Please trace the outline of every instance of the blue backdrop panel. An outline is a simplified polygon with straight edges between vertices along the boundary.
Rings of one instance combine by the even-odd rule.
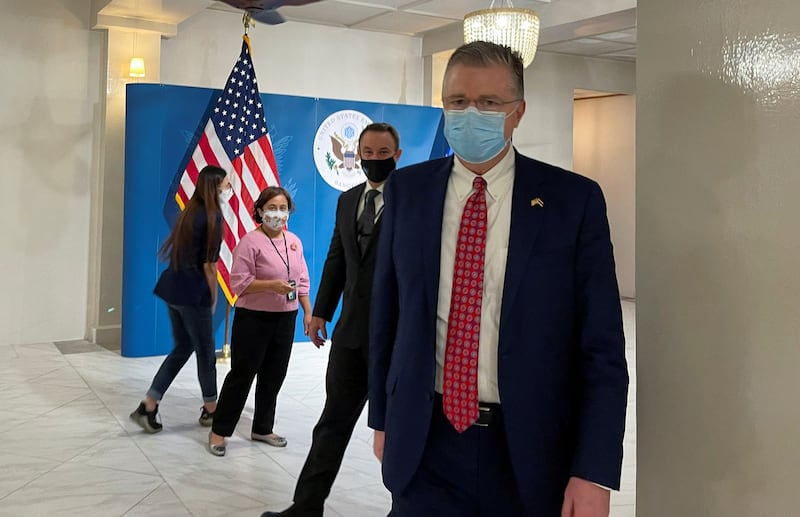
[[[157,258],[158,248],[165,239],[178,212],[174,198],[179,178],[200,136],[204,122],[220,90],[149,84],[130,84],[127,89],[122,308],[122,353],[125,357],[167,354],[172,348],[171,329],[165,304],[151,293],[164,265]],[[333,229],[336,202],[342,190],[364,180],[358,162],[348,153],[364,125],[371,121],[386,121],[399,129],[403,152],[399,165],[403,166],[445,155],[449,150],[442,135],[442,111],[434,108],[261,94],[281,182],[294,198],[297,208],[287,226],[302,239],[311,280],[311,298],[313,303]],[[221,290],[214,320],[217,349],[224,343],[225,302]],[[295,336],[296,341],[306,340],[299,315]]]

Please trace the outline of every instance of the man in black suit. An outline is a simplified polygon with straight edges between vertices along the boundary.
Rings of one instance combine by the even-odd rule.
[[[341,464],[346,447],[367,400],[368,378],[367,365],[369,314],[377,240],[384,205],[382,192],[384,184],[400,156],[399,136],[395,128],[385,123],[372,123],[363,130],[359,139],[359,153],[367,181],[341,194],[337,207],[334,230],[313,311],[309,334],[316,347],[323,346],[327,337],[326,322],[331,321],[341,296],[343,295],[341,315],[334,329],[326,379],[327,398],[323,412],[313,432],[312,445],[296,486],[292,506],[282,512],[264,512],[261,517],[322,517],[323,508]]]

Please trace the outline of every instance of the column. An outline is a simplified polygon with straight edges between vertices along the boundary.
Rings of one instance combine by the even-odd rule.
[[[124,210],[123,199],[125,149],[125,96],[127,83],[136,82],[159,82],[161,37],[162,33],[142,24],[147,28],[138,28],[135,20],[124,19],[125,26],[112,23],[114,19],[100,18],[94,29],[104,29],[107,34],[105,68],[101,81],[105,99],[98,118],[100,165],[93,179],[91,188],[92,200],[90,238],[87,325],[87,340],[106,344],[118,344],[120,340],[121,305],[123,221]],[[145,64],[145,78],[129,76],[131,57],[143,57]]]
[[[744,517],[797,515],[800,419],[797,400],[800,375],[800,237],[798,230],[800,182],[800,51],[800,4],[795,0],[638,1],[637,116],[637,214],[636,218],[638,387],[637,515],[649,517]]]

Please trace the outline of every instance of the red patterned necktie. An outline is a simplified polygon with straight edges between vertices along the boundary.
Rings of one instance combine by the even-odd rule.
[[[448,324],[443,379],[443,407],[445,415],[459,434],[471,426],[478,418],[478,357],[480,330],[480,322],[487,226],[486,181],[481,177],[476,177],[473,182],[474,191],[467,200],[462,216],[456,247],[451,301]]]

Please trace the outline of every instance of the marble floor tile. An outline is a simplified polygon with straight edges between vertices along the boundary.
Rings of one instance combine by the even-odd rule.
[[[162,478],[128,472],[78,464],[67,464],[58,467],[44,474],[0,500],[0,512],[4,515],[36,516],[67,515],[117,516],[125,513],[163,483]]]
[[[329,505],[332,509],[341,514],[350,517],[366,517],[382,515],[386,515],[391,507],[391,497],[388,491],[381,485],[375,484],[370,491],[363,488],[356,490],[339,490],[331,494]]]
[[[162,483],[159,487],[154,490],[144,498],[126,513],[124,517],[190,517],[192,515],[186,507],[167,483]]]
[[[3,389],[3,410],[12,413],[19,411],[41,415],[78,400],[92,391],[87,387],[69,388],[39,384],[34,382],[28,382],[14,385]]]
[[[71,459],[69,463],[83,464],[91,466],[155,476],[160,475],[156,468],[136,442],[131,439],[125,432],[118,435],[104,439]]]
[[[80,398],[58,407],[7,430],[0,431],[0,440],[5,450],[24,451],[25,455],[46,459],[66,461],[97,445],[104,440],[117,435],[120,431],[119,427],[97,400],[89,400]]]
[[[87,387],[87,383],[75,369],[68,364],[64,365],[54,370],[51,370],[35,378],[29,379],[29,382],[45,386],[50,386],[63,388],[82,389]]]
[[[311,434],[326,400],[324,379],[330,346],[318,350],[309,343],[295,343],[285,383],[279,397],[275,430],[289,439],[287,448],[277,448],[249,440],[254,404],[252,392],[223,459],[211,455],[206,449],[208,430],[197,423],[202,403],[194,359],[190,359],[165,396],[159,411],[165,430],[155,435],[146,434],[128,417],[143,396],[164,357],[125,358],[109,350],[83,346],[55,346],[52,342],[27,345],[3,345],[0,350],[6,360],[0,362],[0,385],[7,408],[0,431],[0,516],[74,515],[171,517],[176,516],[257,516],[265,510],[280,510],[290,506],[295,483],[311,444]],[[325,517],[373,517],[387,514],[391,497],[381,483],[380,465],[372,455],[373,432],[367,426],[366,411],[361,415],[326,507]],[[631,375],[621,490],[612,494],[611,517],[633,517],[635,513],[636,434],[635,429],[635,303],[623,300],[627,358]],[[229,364],[217,364],[218,387],[222,386]]]
[[[294,480],[263,455],[214,457],[206,453],[210,461],[173,466],[167,471],[162,471],[164,478],[193,515],[246,515],[249,509],[263,509],[285,500],[287,495],[293,492]]]
[[[0,486],[0,500],[62,464],[60,462],[33,457],[18,453],[0,453]],[[4,514],[3,505],[4,504],[0,503],[0,514]]]

